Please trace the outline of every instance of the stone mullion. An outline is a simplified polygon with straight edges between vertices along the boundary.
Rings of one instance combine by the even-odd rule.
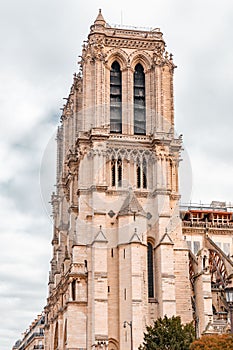
[[[140,189],[143,189],[143,159],[140,159]]]
[[[137,161],[138,160],[134,159],[133,160],[134,164],[133,162],[134,172],[134,188],[137,188]]]
[[[152,168],[151,166],[152,170],[152,191],[156,190],[157,188],[157,159],[155,159],[152,164]]]
[[[100,118],[100,122],[99,126],[107,125],[105,123],[105,97],[106,93],[105,88],[106,90],[106,85],[103,83],[105,82],[104,75],[105,75],[104,73],[105,71],[103,62],[101,59],[100,64],[100,77],[101,83],[100,83],[101,88],[99,92],[100,96],[99,97],[100,106],[99,108]]]
[[[164,189],[164,161],[162,156],[161,158],[161,166],[160,170],[161,174],[161,188]]]
[[[170,75],[170,85],[171,101],[171,125],[174,126],[174,92],[173,77],[173,70],[172,73]]]
[[[93,126],[97,127],[101,127],[103,124],[103,117],[104,113],[103,106],[103,102],[105,91],[103,81],[104,83],[103,70],[103,62],[100,60],[96,60],[95,65],[95,99],[94,103],[95,113],[95,122]],[[101,87],[101,88],[98,87],[102,86]]]
[[[176,169],[174,159],[172,162],[172,192],[176,192]]]
[[[128,100],[128,89],[129,81],[128,70],[126,69],[122,70],[121,71],[121,103],[122,121],[122,134],[128,134],[129,130],[128,131],[129,121],[129,117],[127,112]]]
[[[157,189],[161,189],[162,185],[162,181],[161,176],[162,175],[161,170],[162,172],[161,165],[161,157],[158,157],[158,162],[157,175],[158,173],[157,180]]]
[[[128,169],[128,180],[127,178],[128,182],[128,185],[127,183],[128,187],[130,187],[128,186],[132,187],[131,184],[131,165],[130,167],[131,164],[130,159],[127,159]]]
[[[128,77],[128,88],[127,97],[128,95],[127,106],[128,124],[128,133],[129,135],[133,135],[134,133],[134,95],[133,90],[134,92],[133,79],[133,72],[134,72],[131,67],[127,69]]]
[[[91,86],[92,76],[93,71],[92,73],[93,63],[92,65],[90,61],[87,61],[85,65],[85,68],[83,74],[83,128],[86,132],[90,127],[90,121],[88,117],[88,113],[90,113],[90,109],[93,105],[92,96],[93,91]],[[88,106],[88,110],[87,112],[87,108]]]
[[[176,192],[177,194],[179,190],[179,186],[178,171],[178,161],[175,165],[176,177]]]
[[[146,129],[146,134],[150,134],[152,131],[152,124],[151,105],[151,94],[152,96],[151,89],[151,72],[152,71],[149,70],[145,71],[145,107]]]
[[[163,158],[162,161],[162,178],[163,188],[166,189],[167,189],[167,178],[166,163],[166,158]]]
[[[115,164],[114,168],[115,172],[115,187],[117,190],[118,186],[118,176],[117,171],[118,173],[117,164],[117,157],[115,160]]]
[[[163,122],[162,117],[163,119],[162,100],[162,71],[161,67],[157,67],[156,72],[157,70],[157,77],[156,84],[157,90],[156,88],[157,102],[157,110],[158,126],[157,130],[160,131],[162,131],[163,127]]]
[[[95,113],[93,126],[96,127],[100,126],[99,125],[99,120],[98,101],[99,91],[98,87],[102,85],[99,85],[99,73],[98,75],[99,67],[99,62],[97,61],[95,61],[95,70],[94,79],[93,79],[95,82],[94,100],[94,109]]]
[[[168,159],[166,159],[166,167],[167,183],[167,189],[170,190],[171,190],[171,185],[170,170],[170,160]]]
[[[72,142],[71,135],[71,118],[70,114],[68,114],[67,123],[67,129],[68,139],[67,146],[68,144],[67,152],[71,147]]]
[[[120,186],[122,189],[123,185],[123,181],[124,167],[124,160],[123,162],[124,158],[121,158],[121,186]]]
[[[107,164],[106,166],[107,162],[106,155],[102,153],[102,170],[103,168],[102,173],[102,180],[104,185],[108,184],[107,183],[107,179],[106,176],[107,170],[106,172],[107,168]]]
[[[74,89],[74,95],[73,112],[73,121],[74,119],[73,126],[73,144],[75,144],[76,137],[77,131],[78,118],[77,105],[76,101],[78,101],[78,93],[76,89]]]
[[[156,100],[157,96],[156,79],[156,73],[155,66],[151,71],[151,124],[152,122],[151,128],[152,134],[156,129],[157,125],[156,116],[157,115],[156,110]]]
[[[106,88],[105,89],[105,102],[104,125],[105,126],[109,125],[110,127],[110,70],[106,64],[104,71],[105,74],[104,75]]]

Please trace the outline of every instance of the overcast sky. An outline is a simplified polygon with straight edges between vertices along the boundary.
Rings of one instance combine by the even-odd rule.
[[[60,116],[60,110],[69,91],[73,73],[78,71],[77,63],[81,50],[82,41],[86,39],[90,26],[95,19],[100,7],[107,22],[111,24],[120,23],[137,26],[160,27],[166,41],[168,51],[174,53],[174,61],[178,67],[175,72],[175,112],[177,132],[183,134],[184,146],[190,160],[192,171],[188,169],[188,163],[183,162],[183,178],[187,188],[184,199],[196,202],[209,203],[213,200],[233,202],[232,176],[233,128],[232,106],[233,96],[233,3],[228,0],[217,1],[203,0],[146,0],[140,2],[120,0],[116,1],[42,0],[33,1],[25,0],[1,0],[0,19],[0,103],[1,107],[0,130],[0,209],[0,344],[1,350],[9,350],[37,314],[41,312],[46,301],[49,261],[51,257],[51,247],[52,227],[50,218],[47,212],[49,196],[53,189],[53,155],[51,155],[52,141]],[[189,190],[192,178],[192,194]]]

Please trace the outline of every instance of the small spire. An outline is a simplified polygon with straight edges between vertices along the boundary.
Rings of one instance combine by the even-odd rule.
[[[106,25],[106,21],[105,21],[101,11],[101,9],[99,9],[99,12],[97,17],[94,23],[96,25],[100,25],[104,26]]]

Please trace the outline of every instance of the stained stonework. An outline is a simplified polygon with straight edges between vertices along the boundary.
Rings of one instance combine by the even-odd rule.
[[[185,323],[192,320],[191,291],[188,270],[189,262],[188,247],[182,236],[182,228],[179,212],[178,170],[182,140],[174,136],[173,75],[175,66],[171,55],[165,52],[165,43],[160,29],[142,30],[110,27],[100,12],[83,47],[80,63],[80,73],[76,75],[62,115],[57,137],[57,191],[52,197],[54,223],[53,252],[49,282],[49,294],[46,309],[45,350],[66,349],[125,349],[130,347],[130,323],[132,327],[133,348],[137,349],[142,341],[146,325],[161,316],[179,314]]]

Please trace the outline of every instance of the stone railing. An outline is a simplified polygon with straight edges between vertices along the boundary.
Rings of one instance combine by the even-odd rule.
[[[222,223],[218,222],[218,223],[209,222],[205,222],[187,221],[183,221],[182,223],[183,227],[190,227],[207,228],[212,228],[229,229],[233,229],[233,223]]]

